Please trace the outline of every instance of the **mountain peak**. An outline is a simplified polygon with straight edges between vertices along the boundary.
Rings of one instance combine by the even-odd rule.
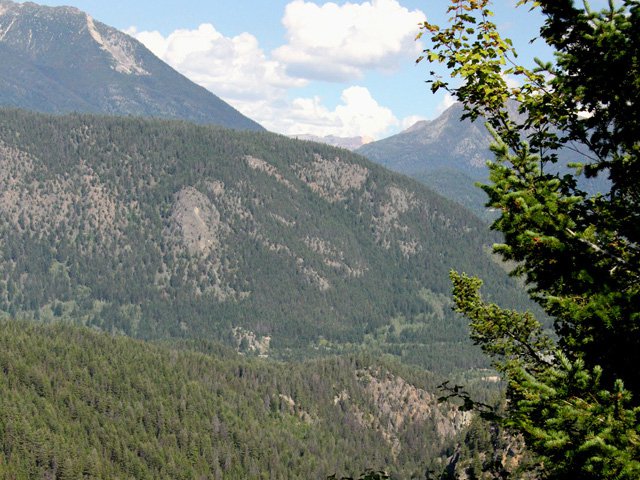
[[[75,7],[52,7],[31,3],[17,3],[7,0],[0,0],[0,106],[10,106],[50,113],[79,112],[149,116],[183,120],[203,124],[213,124],[241,130],[264,130],[260,125],[246,117],[208,90],[195,84],[160,60],[138,41],[121,31],[102,23]]]
[[[19,3],[9,0],[0,0],[0,16],[6,13],[13,13],[14,15],[57,16],[74,15],[83,16],[87,14],[74,6],[50,6],[42,5],[32,2],[27,2]]]

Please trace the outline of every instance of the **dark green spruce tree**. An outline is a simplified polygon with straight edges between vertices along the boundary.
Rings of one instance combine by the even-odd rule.
[[[452,0],[449,7],[450,19],[444,27],[425,22],[422,32],[431,42],[420,61],[446,65],[453,80],[444,79],[433,72],[429,81],[434,92],[444,88],[464,104],[466,118],[484,118],[495,139],[492,150],[496,158],[490,163],[490,183],[482,187],[489,196],[488,206],[501,212],[492,228],[504,234],[504,242],[494,249],[515,266],[513,274],[525,277],[531,295],[555,321],[555,335],[549,335],[531,314],[506,310],[483,301],[479,293],[481,280],[452,272],[456,308],[471,320],[472,337],[492,359],[507,383],[507,409],[503,420],[514,432],[522,434],[529,448],[535,453],[544,479],[640,479],[640,155],[640,2],[636,0],[611,1],[603,10],[592,10],[586,1],[577,5],[571,0],[521,0],[519,4],[543,15],[540,38],[556,51],[553,62],[536,61],[534,69],[519,64],[510,40],[502,37],[493,23],[490,0]],[[578,188],[579,176],[607,176],[609,190],[592,196]],[[558,159],[563,150],[580,156],[581,163],[560,166]],[[520,81],[516,88],[507,84],[509,76]]]

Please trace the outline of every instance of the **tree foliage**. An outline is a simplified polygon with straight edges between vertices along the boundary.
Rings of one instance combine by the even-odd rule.
[[[524,435],[529,446],[539,455],[548,478],[638,478],[640,471],[638,408],[640,404],[640,292],[640,137],[638,103],[640,96],[640,2],[628,0],[595,12],[586,2],[579,8],[571,0],[519,1],[543,15],[540,38],[555,50],[554,62],[537,61],[534,69],[519,64],[511,41],[499,35],[488,0],[453,0],[449,8],[450,22],[445,28],[425,22],[423,32],[430,36],[431,46],[419,60],[446,64],[454,80],[445,80],[434,75],[429,81],[434,92],[445,88],[464,104],[466,118],[484,117],[495,139],[492,149],[496,159],[490,163],[490,184],[482,187],[489,197],[488,206],[501,212],[493,227],[504,235],[504,243],[495,246],[496,251],[516,265],[513,273],[525,277],[531,295],[555,320],[555,336],[551,337],[531,314],[506,310],[481,300],[478,279],[452,273],[456,308],[470,318],[473,339],[492,357],[508,383],[509,406],[505,422]],[[610,190],[590,196],[576,185],[578,176],[608,176]],[[583,163],[557,166],[559,151],[567,148],[582,155]],[[508,75],[520,80],[518,87],[507,85]]]
[[[321,479],[334,472],[337,478],[348,478],[349,471],[375,466],[364,478],[371,480],[389,478],[378,469],[384,469],[395,478],[414,478],[453,447],[454,437],[440,435],[438,421],[451,416],[451,408],[432,403],[429,407],[441,411],[440,420],[417,421],[409,415],[393,430],[399,449],[388,440],[389,425],[398,421],[397,408],[384,410],[395,391],[388,390],[386,403],[378,403],[368,387],[369,371],[385,379],[404,379],[422,389],[433,390],[436,381],[427,373],[363,355],[284,363],[238,355],[234,350],[206,340],[154,344],[60,323],[48,326],[13,320],[0,322],[0,478],[5,479],[286,479]],[[408,398],[398,395],[395,405],[403,407]]]
[[[213,338],[234,346],[242,340],[232,334],[236,326],[271,339],[270,354],[286,358],[351,351],[365,344],[428,369],[448,374],[488,363],[468,339],[465,322],[451,313],[447,273],[452,267],[482,276],[495,300],[515,302],[509,307],[531,303],[514,282],[505,282],[500,268],[485,250],[496,239],[477,218],[408,179],[392,173],[349,152],[324,145],[293,140],[270,133],[244,132],[158,120],[77,115],[57,117],[7,109],[0,111],[0,315],[36,317],[44,322],[66,320],[144,339],[173,338]],[[366,174],[360,187],[340,186],[349,171]],[[320,187],[341,194],[336,198],[321,195]]]

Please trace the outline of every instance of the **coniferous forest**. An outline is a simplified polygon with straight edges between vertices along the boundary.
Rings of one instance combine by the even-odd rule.
[[[411,180],[389,172],[349,152],[314,143],[291,140],[271,133],[239,132],[178,122],[77,115],[61,117],[6,110],[0,112],[1,195],[0,311],[46,322],[62,319],[114,333],[145,339],[208,337],[252,353],[287,359],[352,351],[364,345],[436,372],[451,373],[487,365],[468,339],[466,321],[452,312],[448,271],[453,268],[483,276],[490,296],[510,306],[529,305],[519,286],[508,278],[489,247],[495,239],[476,217]]]
[[[638,337],[639,276],[638,89],[640,2],[624,0],[599,10],[567,0],[519,1],[542,19],[538,39],[555,52],[554,62],[520,63],[513,42],[498,31],[491,0],[448,1],[445,24],[421,20],[416,40],[428,40],[418,62],[434,68],[426,79],[431,91],[459,101],[436,120],[419,122],[402,133],[359,149],[379,162],[416,176],[422,183],[387,170],[348,150],[274,134],[168,66],[132,36],[100,23],[79,9],[0,1],[0,104],[51,113],[37,113],[0,106],[0,479],[387,479],[468,480],[525,479],[634,480],[640,475]],[[488,183],[472,193],[467,184],[488,174]],[[156,119],[109,114],[154,115]]]
[[[235,351],[211,342],[186,342],[171,347],[60,324],[45,326],[16,321],[0,323],[0,478],[152,478],[321,478],[333,473],[344,475],[373,467],[384,469],[401,478],[420,477],[427,469],[444,468],[440,458],[448,454],[469,422],[469,415],[439,404],[435,395],[436,380],[432,375],[364,355],[328,358],[287,364],[240,356]]]
[[[240,132],[179,122],[85,115],[52,116],[5,109],[0,112],[0,234],[1,365],[0,476],[7,478],[314,478],[355,475],[371,467],[386,471],[396,478],[422,478],[429,472],[446,472],[461,440],[467,456],[478,449],[464,436],[477,419],[451,405],[439,405],[437,386],[446,378],[464,378],[482,398],[497,398],[495,378],[468,337],[466,321],[452,311],[447,273],[453,267],[487,276],[490,296],[516,306],[529,305],[517,284],[505,277],[502,265],[488,252],[494,239],[479,219],[413,181],[387,171],[347,151],[267,133]],[[488,441],[507,451],[509,441],[497,437]]]

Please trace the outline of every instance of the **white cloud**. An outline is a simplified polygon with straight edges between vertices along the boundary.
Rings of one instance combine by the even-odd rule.
[[[147,31],[137,32],[135,28],[128,28],[127,33],[135,37],[161,59],[196,83],[203,86],[233,104],[250,100],[255,101],[269,97],[273,99],[282,97],[288,88],[305,86],[307,81],[288,76],[283,65],[276,61],[268,59],[260,47],[257,39],[249,33],[243,33],[231,38],[223,36],[210,24],[203,24],[194,30],[179,29],[165,37],[156,31],[151,32]]]
[[[341,97],[341,103],[332,110],[323,105],[319,97],[307,98],[296,98],[290,104],[286,105],[286,115],[275,115],[263,121],[263,125],[283,133],[291,135],[308,133],[320,136],[333,135],[345,137],[359,136],[376,138],[380,138],[399,125],[399,122],[390,109],[380,105],[371,95],[368,89],[360,86],[351,86],[343,91]]]
[[[208,23],[201,24],[197,29],[178,29],[165,36],[157,31],[139,31],[133,26],[125,32],[138,39],[158,57],[194,82],[208,89],[242,112],[270,130],[285,134],[311,133],[316,135],[361,136],[377,138],[394,133],[402,124],[389,108],[378,104],[367,88],[345,83],[339,105],[329,109],[319,97],[296,97],[291,90],[309,85],[310,80],[321,78],[351,78],[361,76],[366,69],[390,70],[406,56],[414,59],[420,47],[414,40],[418,23],[425,20],[424,14],[418,11],[411,12],[394,0],[374,0],[370,2],[337,4],[328,2],[320,6],[301,0],[294,0],[287,7],[283,22],[288,30],[289,43],[269,55],[262,50],[256,37],[248,33],[227,38]]]
[[[436,115],[440,115],[442,113],[454,104],[456,103],[456,102],[455,98],[451,95],[452,94],[446,93],[443,98],[441,102],[437,105],[436,110]]]
[[[501,75],[505,82],[508,88],[513,89],[519,88],[522,86],[520,80],[514,76],[502,73]]]
[[[330,1],[320,6],[304,0],[295,0],[287,5],[283,22],[287,32],[288,44],[273,51],[274,58],[286,64],[288,73],[296,77],[332,81],[343,81],[361,78],[365,70],[393,71],[405,58],[416,58],[421,48],[415,37],[418,31],[418,24],[425,21],[425,14],[418,10],[410,11],[399,4],[397,0],[376,0],[360,3],[346,3],[340,6]]]

